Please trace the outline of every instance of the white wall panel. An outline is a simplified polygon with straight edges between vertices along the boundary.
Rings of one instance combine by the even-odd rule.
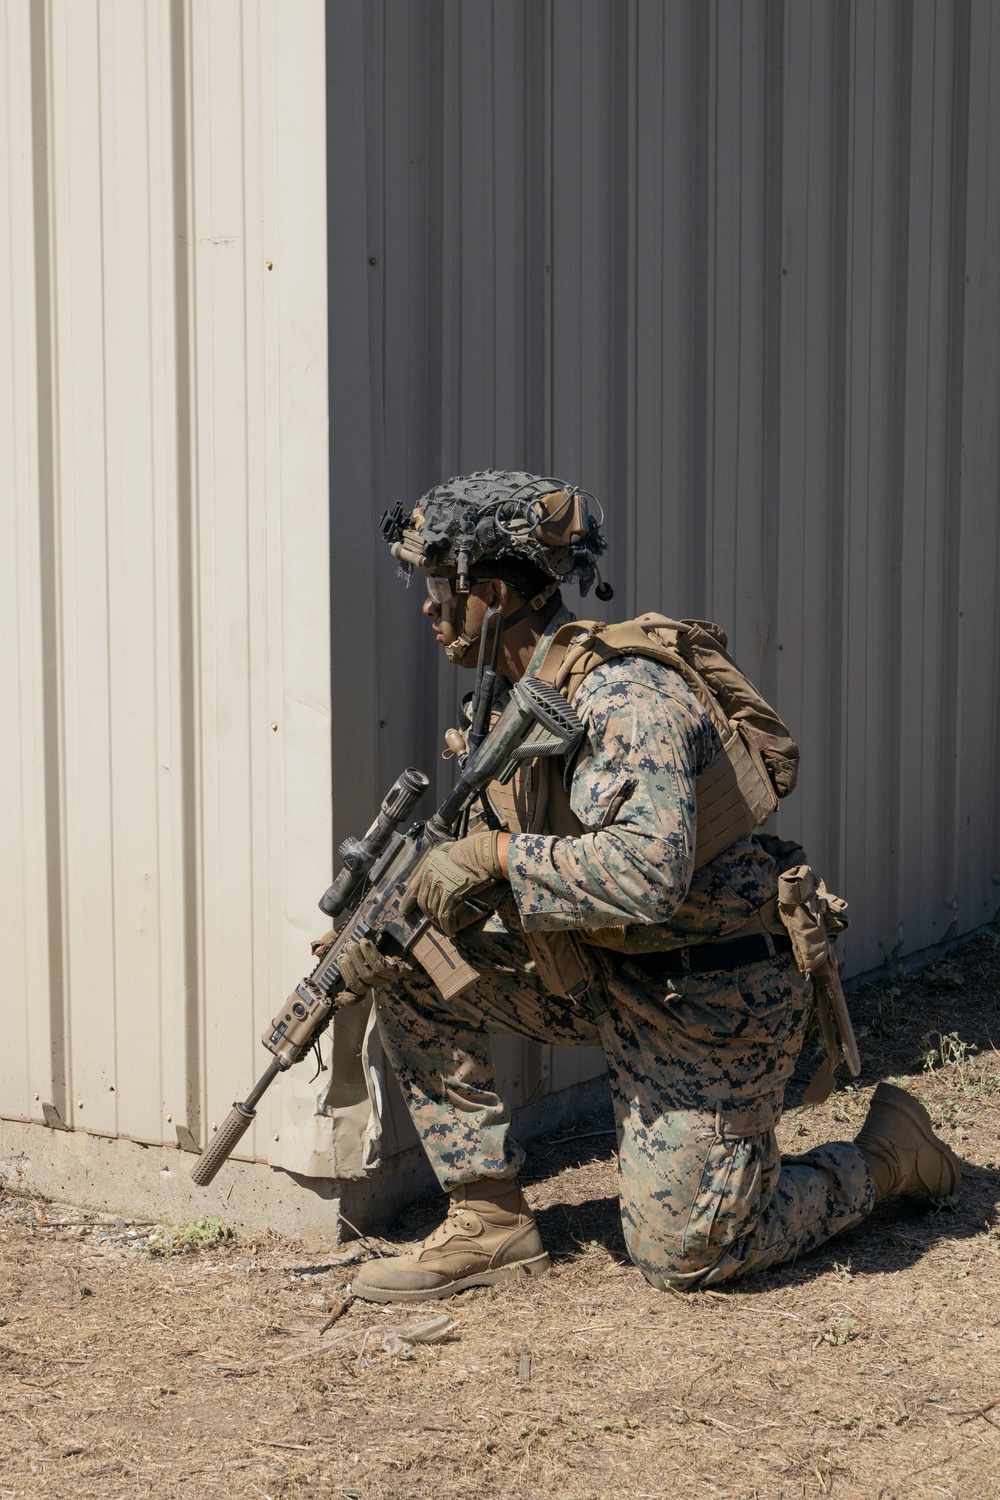
[[[301,972],[329,868],[329,699],[324,16],[319,0],[137,4],[130,0],[17,0],[5,8],[5,316],[13,359],[5,371],[4,504],[15,546],[6,550],[5,683],[20,705],[20,738],[5,745],[4,784],[17,858],[5,861],[4,1004],[22,1030],[6,1057],[0,1113],[39,1120],[44,1102],[78,1129],[174,1143],[179,1125],[202,1141],[260,1069],[259,1031]],[[306,1126],[303,1159],[313,1151],[313,1095],[304,1078],[286,1088],[277,1136],[265,1112],[245,1151],[295,1165],[296,1133]]]
[[[0,212],[5,216],[0,241],[0,345],[7,353],[0,366],[0,501],[3,517],[3,540],[0,546],[0,632],[6,648],[0,653],[0,688],[8,713],[0,791],[4,857],[0,861],[0,953],[7,1043],[0,1054],[0,1088],[8,1110],[24,1119],[40,1111],[32,1096],[36,1089],[48,1098],[61,1088],[62,1056],[52,1042],[61,1035],[62,983],[50,984],[48,913],[50,906],[46,786],[51,768],[45,753],[47,725],[51,723],[52,697],[39,690],[47,651],[41,600],[49,582],[40,568],[46,519],[36,504],[16,503],[18,495],[38,495],[45,459],[38,442],[37,390],[39,367],[47,358],[36,337],[36,321],[47,326],[47,306],[36,304],[36,239],[43,239],[47,203],[34,199],[32,166],[35,147],[31,106],[32,42],[27,6],[6,6],[2,14],[2,122],[7,149],[0,153]]]

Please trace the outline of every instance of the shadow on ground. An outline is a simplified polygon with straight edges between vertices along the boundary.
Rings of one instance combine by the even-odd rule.
[[[856,1081],[845,1080],[828,1105],[817,1111],[802,1110],[802,1093],[818,1061],[813,1043],[807,1045],[786,1096],[786,1111],[797,1111],[813,1139],[802,1142],[803,1150],[823,1139],[851,1139],[856,1132],[865,1108],[859,1092],[884,1079],[895,1078],[925,1095],[937,1125],[963,1121],[974,1132],[977,1114],[992,1115],[1000,1105],[1000,1078],[988,1069],[998,1054],[993,1038],[1000,1037],[1000,934],[990,929],[973,936],[949,957],[920,973],[902,974],[857,987],[849,997],[862,1057],[862,1073]],[[554,1261],[571,1261],[596,1243],[620,1262],[627,1263],[614,1175],[616,1167],[614,1124],[610,1106],[582,1117],[550,1139],[530,1143],[521,1179],[534,1197],[540,1231]],[[849,1262],[855,1271],[882,1274],[911,1268],[939,1242],[968,1240],[997,1225],[1000,1200],[1000,1168],[989,1160],[984,1166],[964,1163],[962,1191],[957,1203],[930,1210],[895,1199],[878,1206],[864,1223],[797,1262],[728,1285],[746,1292],[807,1282]],[[445,1195],[433,1191],[414,1201],[384,1236],[392,1244],[421,1239],[445,1215]],[[963,1131],[948,1140],[961,1156]]]

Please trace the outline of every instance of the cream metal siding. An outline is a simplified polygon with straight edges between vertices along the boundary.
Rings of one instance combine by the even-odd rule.
[[[201,1141],[260,1069],[259,1031],[299,973],[329,869],[330,743],[328,592],[324,14],[320,1],[11,0],[3,7],[2,364],[2,695],[9,714],[1,772],[4,1050],[0,1063],[0,1114],[39,1121],[45,1104],[76,1129],[174,1144],[179,1126]],[[289,1148],[275,1137],[313,1114],[305,1077],[267,1112],[243,1149],[261,1158]]]
[[[349,748],[366,804],[405,759],[438,767],[439,732],[454,712],[455,678],[414,630],[419,587],[407,594],[368,538],[379,511],[450,474],[490,465],[548,471],[591,487],[608,510],[616,616],[652,609],[714,619],[802,741],[801,787],[776,819],[781,834],[798,836],[855,913],[845,952],[853,974],[980,926],[1000,907],[997,602],[1000,582],[1000,7],[995,0],[785,0],[411,0],[336,0],[329,11],[331,66],[350,70],[354,90],[330,118],[338,158],[331,182],[331,331],[361,356],[339,372],[342,412],[334,411],[333,525],[349,549],[340,607],[355,620],[375,594],[383,633],[363,659],[334,661],[339,717],[333,744]]]

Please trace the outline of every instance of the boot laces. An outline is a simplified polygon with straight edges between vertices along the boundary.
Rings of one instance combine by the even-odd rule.
[[[436,1248],[456,1234],[465,1235],[474,1235],[481,1222],[462,1202],[452,1198],[449,1202],[448,1210],[444,1221],[424,1240],[425,1248]]]

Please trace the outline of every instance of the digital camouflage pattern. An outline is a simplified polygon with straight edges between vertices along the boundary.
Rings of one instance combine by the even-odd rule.
[[[676,672],[655,660],[633,656],[616,658],[587,675],[572,704],[589,729],[589,739],[574,768],[570,792],[571,808],[586,832],[579,839],[517,833],[510,842],[509,863],[512,888],[525,930],[590,929],[627,923],[669,924],[677,946],[714,939],[736,929],[777,892],[775,864],[752,838],[744,838],[692,875],[695,839],[695,780],[721,749],[716,731],[690,688]],[[526,671],[538,668],[557,629],[575,617],[563,607],[549,621]],[[619,798],[627,795],[608,827],[601,826]]]
[[[794,1257],[858,1222],[871,1207],[875,1196],[865,1160],[850,1142],[830,1145],[796,1159],[780,1161],[773,1129],[802,1040],[811,1004],[811,986],[786,955],[735,974],[697,975],[658,986],[626,959],[609,961],[608,1012],[599,1017],[545,992],[515,932],[465,932],[454,941],[482,977],[462,995],[447,1003],[420,970],[375,995],[382,1042],[437,1178],[444,1189],[517,1171],[525,1154],[509,1135],[510,1115],[495,1087],[489,1032],[508,1033],[558,1045],[604,1045],[617,1122],[622,1221],[629,1254],[648,1279],[659,1288],[708,1285]]]
[[[791,1258],[858,1222],[874,1204],[874,1185],[861,1152],[851,1143],[832,1144],[799,1158],[780,1160],[774,1129],[812,1011],[812,988],[787,953],[746,968],[656,981],[637,959],[600,951],[604,998],[583,1008],[545,992],[518,930],[592,929],[628,923],[669,924],[680,945],[714,939],[741,926],[777,890],[777,867],[752,837],[741,840],[692,876],[695,836],[694,779],[715,755],[719,740],[698,701],[677,674],[652,660],[621,656],[590,672],[573,701],[590,735],[571,777],[570,802],[585,831],[574,839],[517,833],[510,846],[512,900],[487,930],[466,930],[455,941],[481,978],[461,996],[447,1003],[420,970],[376,994],[380,1031],[417,1130],[443,1188],[516,1172],[524,1155],[509,1134],[509,1113],[495,1089],[489,1032],[505,1032],[557,1045],[604,1045],[617,1120],[622,1221],[629,1253],[651,1283],[662,1288],[705,1285]],[[538,667],[553,631],[572,616],[562,609],[549,623],[528,670]],[[616,812],[613,804],[627,782],[633,790]]]

